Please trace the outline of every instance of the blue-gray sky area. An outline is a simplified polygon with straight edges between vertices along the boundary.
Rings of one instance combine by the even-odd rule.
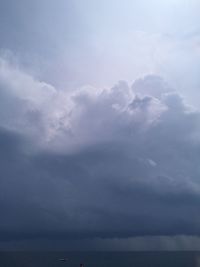
[[[101,0],[70,0],[66,1],[44,0],[0,0],[0,213],[0,249],[111,249],[115,250],[200,249],[200,164],[200,112],[199,108],[200,86],[199,70],[200,64],[200,3],[196,0],[134,0]]]

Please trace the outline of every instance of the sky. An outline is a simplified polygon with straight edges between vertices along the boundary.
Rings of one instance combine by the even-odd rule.
[[[200,66],[200,2],[196,0],[108,0],[72,0],[65,1],[45,0],[21,0],[17,1],[0,0],[0,214],[0,249],[49,249],[158,250],[189,250],[200,249],[200,217],[199,213],[200,193],[200,123],[199,96],[200,80],[198,71]]]

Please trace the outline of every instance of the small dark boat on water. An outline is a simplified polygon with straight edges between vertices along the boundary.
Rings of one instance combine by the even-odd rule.
[[[67,258],[59,258],[61,259],[57,259],[62,262],[65,262],[69,259]]]

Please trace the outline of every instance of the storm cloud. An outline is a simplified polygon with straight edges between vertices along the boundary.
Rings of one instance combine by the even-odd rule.
[[[1,58],[0,63],[0,208],[1,215],[0,226],[0,241],[45,238],[49,240],[91,238],[127,238],[139,236],[155,236],[200,235],[199,203],[200,199],[199,167],[200,149],[200,114],[198,110],[191,107],[184,100],[161,76],[147,75],[129,85],[126,81],[121,81],[111,88],[97,88],[86,86],[74,91],[62,91],[47,83],[39,81],[15,65]]]

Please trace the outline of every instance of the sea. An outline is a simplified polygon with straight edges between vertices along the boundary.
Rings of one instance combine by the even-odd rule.
[[[194,267],[200,267],[200,252],[195,251],[168,252],[100,252],[69,252],[65,251],[33,252],[5,252],[1,251],[0,254],[0,267],[80,267],[80,263],[85,267]]]

